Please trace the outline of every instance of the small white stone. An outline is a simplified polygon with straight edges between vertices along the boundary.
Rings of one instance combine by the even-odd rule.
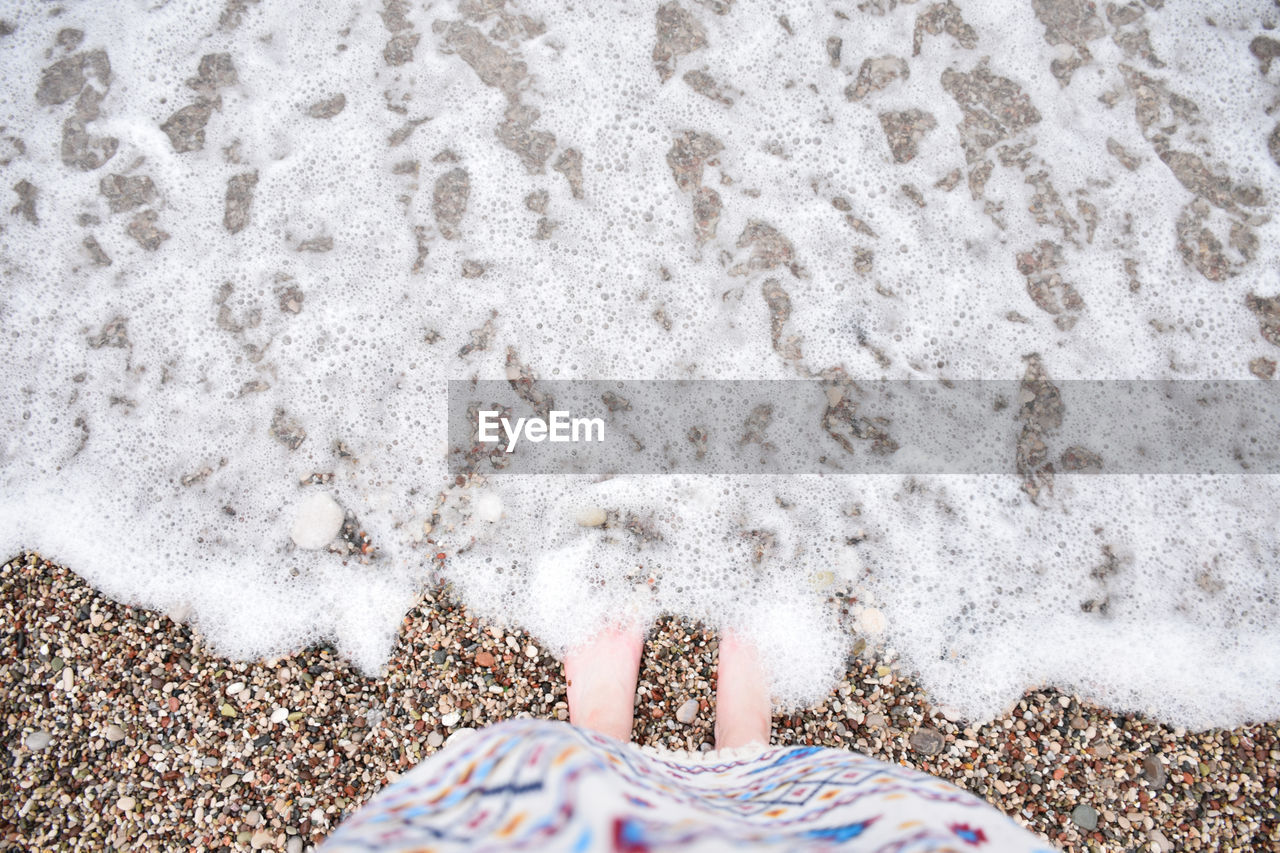
[[[262,849],[274,845],[276,840],[274,834],[267,830],[259,830],[252,835],[250,844],[253,849]]]
[[[939,705],[935,710],[943,716],[948,721],[954,723],[961,718],[959,710],[950,705]]]
[[[597,506],[591,506],[579,511],[575,520],[578,525],[584,527],[598,527],[604,525],[607,519],[605,510]]]
[[[699,708],[699,704],[695,699],[690,699],[683,703],[676,712],[676,718],[680,723],[688,725],[693,723],[697,716]]]
[[[290,713],[287,708],[280,707],[273,710],[270,719],[273,724],[278,724],[286,721]]]
[[[476,730],[472,728],[464,728],[466,727],[458,729],[449,736],[446,741],[446,746],[455,742],[464,740],[469,737],[475,734]]]
[[[538,648],[533,644],[528,644],[525,648],[525,655],[532,659],[536,659],[539,653]]]
[[[508,647],[514,651],[518,651],[520,648],[519,642],[514,635],[506,635],[505,641]]]
[[[286,853],[302,853],[304,844],[301,838],[297,836],[291,836],[286,843]]]
[[[166,616],[172,621],[180,625],[186,623],[191,613],[192,608],[189,602],[181,602],[166,611]]]
[[[314,492],[301,502],[297,509],[290,535],[297,547],[308,550],[319,550],[325,548],[340,532],[345,516],[343,509],[328,492]]]
[[[51,733],[43,731],[35,731],[28,735],[25,741],[27,748],[33,752],[42,750],[49,745],[52,739]]]
[[[119,725],[111,724],[106,727],[103,733],[105,738],[110,742],[118,742],[124,739],[126,735],[124,731]]]
[[[869,636],[878,636],[884,633],[887,626],[887,619],[880,610],[870,607],[865,607],[857,614],[857,623],[859,632]]]
[[[124,812],[130,812],[135,808],[136,802],[134,798],[126,795],[123,795],[118,798],[116,805],[118,809]]]
[[[437,748],[444,742],[444,737],[439,732],[433,731],[427,735],[427,742],[430,747]]]
[[[448,728],[456,725],[460,720],[460,714],[455,711],[446,714],[442,716],[440,721],[442,725]]]
[[[96,611],[91,613],[90,620],[92,626],[97,627],[101,626],[106,619],[102,613]]]
[[[473,514],[478,520],[491,523],[496,523],[501,519],[503,508],[502,501],[496,493],[490,492],[483,492],[473,498]]]
[[[244,690],[246,686],[244,682],[234,682],[226,688],[226,695],[235,695]]]

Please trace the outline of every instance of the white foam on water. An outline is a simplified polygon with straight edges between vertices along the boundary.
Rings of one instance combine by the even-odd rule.
[[[507,347],[541,378],[792,378],[842,366],[854,379],[1020,378],[1033,352],[1053,378],[1248,378],[1251,359],[1276,356],[1244,298],[1280,294],[1279,178],[1266,146],[1278,69],[1263,77],[1247,43],[1277,12],[1270,4],[1170,2],[1141,19],[1162,69],[1124,51],[1108,23],[1066,88],[1049,71],[1071,48],[1049,43],[1029,4],[960,2],[978,43],[968,50],[946,31],[911,44],[921,3],[880,16],[794,4],[736,4],[724,16],[690,2],[708,45],[676,59],[665,83],[654,68],[655,10],[529,2],[469,23],[528,66],[518,100],[542,112],[530,128],[555,135],[541,173],[494,137],[509,97],[482,81],[434,23],[464,20],[455,4],[405,7],[405,23],[420,37],[409,62],[387,65],[385,10],[324,3],[307,14],[250,4],[237,27],[221,25],[216,3],[164,4],[9,4],[2,16],[15,30],[0,39],[0,144],[5,190],[23,180],[36,187],[36,222],[5,212],[1,235],[0,548],[40,548],[115,598],[167,610],[183,606],[219,651],[249,658],[328,640],[370,673],[385,663],[401,619],[445,552],[442,574],[477,612],[523,625],[560,652],[610,618],[677,613],[746,632],[760,643],[783,706],[820,699],[843,668],[858,625],[920,677],[934,699],[977,719],[997,714],[1029,686],[1052,683],[1115,707],[1197,727],[1280,717],[1279,520],[1275,476],[1064,477],[1034,505],[1013,473],[1016,424],[1010,421],[1009,474],[978,477],[653,477],[502,479],[455,490],[445,466],[445,379],[507,377]],[[1234,275],[1212,282],[1183,261],[1177,229],[1194,201],[1139,126],[1123,63],[1199,106],[1199,121],[1181,120],[1171,142],[1238,186],[1257,186],[1265,202],[1206,214]],[[1041,120],[984,151],[994,168],[979,199],[970,194],[959,103],[940,84],[945,71],[972,73],[981,61],[1029,97]],[[63,128],[76,103],[37,104],[42,71],[71,54],[102,49],[110,56],[112,80],[87,134],[119,140],[111,160],[87,171],[62,163]],[[723,205],[715,235],[697,244],[691,195],[674,181],[667,154],[685,130],[712,135],[724,146],[701,170]],[[202,149],[177,153],[160,125],[200,95],[186,84],[206,54],[229,53],[239,80],[219,88]],[[1060,244],[1062,274],[1084,301],[1073,326],[1035,305],[1016,259],[1045,240]],[[332,496],[352,523],[344,553],[296,548],[290,532],[319,492]],[[753,220],[771,224],[793,245],[795,269],[746,269],[752,248],[736,244]],[[879,115],[917,108],[935,117],[910,162],[895,163]],[[773,276],[789,294],[802,360],[775,352],[762,282]],[[843,95],[866,58],[901,56],[911,74],[852,102]],[[135,210],[112,212],[98,185],[107,174],[150,177],[156,196]],[[470,180],[464,215],[452,226],[432,213],[436,180],[461,167]],[[229,178],[257,172],[249,224],[234,235],[222,226]],[[1076,229],[1036,221],[1028,175],[1044,170]],[[148,251],[126,229],[144,209],[170,238]],[[582,154],[583,199],[552,166],[569,147]],[[711,75],[732,105],[701,95],[682,79],[691,70]],[[327,120],[308,117],[307,107],[341,92],[346,108]],[[998,146],[1027,145],[1027,168],[1001,163]],[[1257,237],[1249,259],[1229,237],[1233,222]],[[1110,137],[1141,160],[1131,173],[1106,148]],[[837,196],[877,234],[860,233],[831,202]],[[1080,200],[1097,208],[1096,232],[1088,242]],[[546,27],[511,39],[522,14]],[[83,44],[56,46],[66,28],[83,30]],[[828,37],[843,39],[838,68],[828,61]],[[529,210],[526,196],[546,191],[545,214]],[[855,268],[858,248],[874,251],[870,272]],[[952,191],[934,186],[956,168],[963,174]],[[94,265],[88,235],[113,262]],[[326,238],[332,251],[297,251]],[[542,215],[557,226],[537,240]]]

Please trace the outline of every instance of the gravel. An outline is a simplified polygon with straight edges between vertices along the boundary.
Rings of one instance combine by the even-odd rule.
[[[66,569],[28,553],[0,567],[0,707],[4,708],[5,773],[0,774],[0,848],[307,850],[380,789],[450,740],[511,717],[568,718],[562,667],[531,636],[478,621],[441,589],[429,589],[407,615],[384,678],[363,677],[324,646],[272,661],[232,662],[209,651],[194,627],[104,598]],[[847,674],[823,703],[774,717],[774,743],[836,746],[926,770],[972,791],[1066,851],[1266,850],[1280,844],[1277,776],[1280,771],[1280,722],[1196,733],[1103,708],[1050,689],[1031,691],[999,719],[972,725],[929,699],[893,659],[866,652],[850,658]],[[717,642],[713,633],[684,620],[664,619],[654,627],[642,661],[633,738],[641,744],[698,750],[712,745]]]

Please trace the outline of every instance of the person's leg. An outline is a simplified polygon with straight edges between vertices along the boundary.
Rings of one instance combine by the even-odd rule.
[[[765,673],[754,645],[732,632],[724,632],[719,644],[719,661],[717,677],[715,738],[717,749],[739,747],[754,743],[768,744],[771,736],[771,696]]]
[[[623,626],[609,626],[583,645],[569,651],[564,661],[570,722],[625,742],[630,740],[639,667],[644,640],[644,631],[638,624]]]

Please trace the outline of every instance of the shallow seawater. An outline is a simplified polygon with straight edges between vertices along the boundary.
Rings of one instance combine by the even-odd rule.
[[[609,618],[674,612],[742,630],[760,642],[785,706],[822,697],[860,637],[919,674],[935,701],[976,719],[995,715],[1029,686],[1051,683],[1110,705],[1197,727],[1280,717],[1280,506],[1276,474],[1225,472],[1108,474],[1106,448],[1076,446],[1070,379],[1273,381],[1280,352],[1280,63],[1267,60],[1280,13],[1271,2],[863,2],[821,5],[700,0],[625,6],[484,0],[319,5],[305,17],[271,1],[6,4],[0,15],[0,165],[9,199],[0,218],[0,501],[2,550],[36,549],[73,567],[112,597],[188,615],[221,652],[267,656],[325,639],[371,673],[385,662],[401,618],[423,585],[443,577],[479,613],[523,625],[561,651]],[[837,457],[870,453],[877,411],[857,408],[860,380],[1014,381],[1004,470],[970,475],[806,473],[514,477],[473,464],[460,481],[448,465],[447,379],[510,380],[534,400],[538,381],[583,379],[810,379],[826,388],[828,411],[855,433],[847,450],[820,421],[812,432]],[[707,428],[743,429],[706,407]]]

